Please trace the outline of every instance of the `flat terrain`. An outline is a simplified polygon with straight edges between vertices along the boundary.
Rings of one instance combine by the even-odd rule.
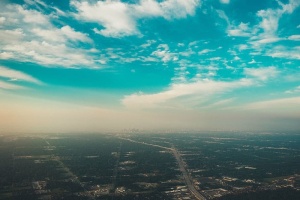
[[[217,133],[208,133],[144,134],[131,133],[113,134],[59,135],[23,136],[0,136],[0,199],[83,199],[206,199],[300,199],[300,135],[290,134]]]

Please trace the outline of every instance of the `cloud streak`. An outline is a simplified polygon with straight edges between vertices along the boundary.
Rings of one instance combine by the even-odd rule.
[[[269,79],[269,78],[273,78],[277,76],[279,73],[279,72],[275,67],[271,66],[272,67],[260,68],[245,68],[244,71],[245,75],[257,78],[260,80],[265,81]]]
[[[170,87],[161,92],[152,94],[145,94],[141,92],[125,96],[121,101],[124,106],[130,108],[135,108],[139,109],[148,108],[183,108],[185,109],[201,105],[201,104],[206,102],[213,98],[217,95],[222,95],[226,93],[237,89],[242,88],[259,85],[268,80],[277,76],[279,72],[275,67],[271,66],[272,67],[250,68],[244,68],[244,74],[249,77],[240,79],[233,81],[220,81],[208,79],[201,79],[197,76],[190,80],[185,79],[185,73],[179,73],[180,78],[174,79],[174,82],[170,86]],[[209,68],[214,77],[216,68],[210,66]],[[216,105],[221,105],[229,102],[227,101],[220,101],[220,103],[216,103]],[[185,72],[186,68],[182,67]]]
[[[274,112],[279,113],[285,115],[289,115],[289,113],[293,113],[293,116],[297,116],[300,117],[299,113],[300,109],[300,97],[293,97],[289,98],[285,98],[275,99],[264,101],[256,102],[248,104],[244,106],[244,109],[249,110],[259,110],[263,112],[263,111]]]
[[[15,84],[5,82],[0,80],[0,89],[11,90],[19,89],[23,89],[23,87]]]
[[[140,0],[138,3],[134,4],[125,3],[120,1],[98,1],[94,3],[90,3],[86,1],[83,2],[75,0],[71,0],[71,4],[77,11],[74,15],[78,20],[82,21],[91,22],[95,22],[104,27],[100,31],[97,26],[93,29],[95,33],[97,33],[107,37],[121,37],[140,34],[140,33],[137,27],[137,22],[139,19],[157,17],[162,17],[168,20],[175,19],[184,18],[190,15],[194,15],[197,6],[200,5],[200,0],[166,0],[159,2],[152,0]]]
[[[42,84],[41,81],[38,80],[29,75],[19,71],[10,69],[2,66],[0,66],[0,77],[3,77],[9,79],[9,81],[22,81],[29,82],[37,84]]]
[[[154,94],[148,94],[138,93],[126,96],[122,100],[122,104],[127,107],[134,108],[153,108],[161,106],[166,107],[172,105],[172,100],[177,100],[182,97],[184,97],[187,99],[193,98],[194,103],[196,98],[196,101],[201,102],[201,100],[205,100],[210,97],[217,94],[221,94],[237,88],[246,87],[253,85],[255,83],[249,79],[241,79],[236,81],[230,82],[217,81],[209,80],[200,80],[195,82],[189,83],[174,83],[165,91]],[[190,105],[185,106],[189,107]]]

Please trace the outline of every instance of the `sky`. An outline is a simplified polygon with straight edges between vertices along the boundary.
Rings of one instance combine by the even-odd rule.
[[[72,132],[98,132],[110,130],[138,129],[145,130],[212,130],[229,131],[233,130],[254,131],[300,131],[300,0],[129,0],[66,0],[62,1],[50,0],[1,0],[0,5],[0,133],[31,133]]]

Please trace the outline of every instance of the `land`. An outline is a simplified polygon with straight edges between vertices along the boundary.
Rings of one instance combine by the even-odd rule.
[[[140,133],[127,131],[121,133],[89,134],[8,135],[0,135],[0,199],[112,199],[116,200],[121,199],[214,199],[218,200],[237,199],[300,199],[300,135],[293,133],[243,133],[233,132],[227,133],[221,132],[199,133]]]

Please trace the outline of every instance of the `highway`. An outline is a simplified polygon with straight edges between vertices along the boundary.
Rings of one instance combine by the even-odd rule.
[[[189,190],[194,197],[198,200],[206,200],[206,199],[195,187],[191,177],[190,176],[186,169],[183,161],[179,153],[175,147],[173,145],[172,148],[166,147],[159,145],[143,142],[137,141],[127,138],[119,137],[119,139],[126,140],[135,143],[137,143],[150,146],[157,147],[168,150],[174,155],[179,166],[180,171],[181,171],[185,182]]]
[[[111,190],[110,188],[111,193],[115,193],[116,187],[117,178],[118,174],[118,170],[120,161],[122,146],[122,145],[121,141],[120,144],[118,152],[116,155],[116,159],[117,158],[113,173],[112,179],[112,183]],[[115,196],[112,196],[112,200],[114,197]]]
[[[177,148],[172,147],[172,152],[176,159],[178,163],[180,170],[181,171],[186,184],[190,192],[194,195],[196,199],[201,200],[206,200],[206,198],[200,193],[198,191],[195,187],[193,183],[192,179],[186,169],[184,165],[184,164],[183,160],[182,160],[180,155],[176,149]]]

